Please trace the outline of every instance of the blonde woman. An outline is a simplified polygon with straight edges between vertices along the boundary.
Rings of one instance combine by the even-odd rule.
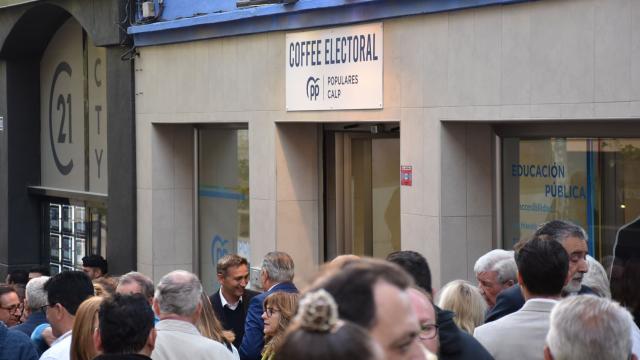
[[[263,303],[263,307],[264,311],[262,315],[264,323],[265,345],[262,352],[262,360],[272,360],[277,352],[284,339],[286,330],[289,324],[297,312],[298,302],[298,294],[281,292],[275,292],[268,296]]]
[[[485,313],[487,309],[487,304],[477,288],[468,282],[463,280],[455,280],[444,286],[440,292],[437,304],[440,308],[452,311],[455,313],[454,321],[460,329],[472,335],[475,328],[483,324]]]
[[[213,340],[221,343],[226,346],[236,359],[239,359],[239,354],[233,343],[235,336],[233,332],[224,330],[220,322],[216,317],[211,303],[208,296],[203,292],[201,296],[202,311],[200,317],[197,322],[196,326],[202,335]]]
[[[93,342],[93,333],[95,328],[98,327],[98,312],[104,297],[94,296],[84,301],[79,307],[76,313],[72,333],[72,339],[70,357],[71,360],[93,360],[98,354]]]

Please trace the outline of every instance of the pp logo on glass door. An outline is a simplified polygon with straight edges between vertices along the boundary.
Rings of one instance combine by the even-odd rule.
[[[307,98],[312,101],[317,100],[318,96],[320,93],[320,87],[318,83],[320,79],[319,78],[315,78],[312,76],[308,78],[306,85],[306,90]]]

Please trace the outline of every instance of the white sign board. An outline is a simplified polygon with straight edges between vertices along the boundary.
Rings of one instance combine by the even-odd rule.
[[[323,110],[356,109],[379,109],[383,107],[383,23],[369,24],[286,34],[286,111]]]
[[[78,22],[70,18],[55,32],[44,53],[40,64],[41,80],[41,186],[81,191],[89,191],[107,194],[108,190],[107,181],[107,156],[106,61],[106,49],[93,46],[92,41],[88,36],[84,37],[82,28]],[[85,114],[85,103],[89,105]],[[88,86],[85,95],[85,82]],[[85,45],[87,50],[86,56],[84,50]]]

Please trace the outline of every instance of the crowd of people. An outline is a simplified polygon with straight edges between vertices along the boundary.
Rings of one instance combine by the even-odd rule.
[[[299,291],[293,281],[295,273],[294,260],[285,252],[274,251],[265,255],[261,265],[259,292],[249,289],[249,262],[237,254],[225,255],[216,265],[219,290],[205,295],[200,279],[190,271],[178,270],[166,274],[156,284],[143,273],[131,272],[118,277],[109,276],[106,260],[96,255],[85,257],[83,271],[67,271],[50,276],[46,267],[12,271],[0,288],[0,360],[17,360],[204,359],[267,360],[303,359],[316,360],[511,359],[635,359],[640,352],[640,331],[632,314],[637,310],[624,303],[612,300],[607,268],[588,256],[586,235],[583,229],[567,221],[551,221],[540,226],[532,236],[517,243],[512,251],[492,250],[478,259],[474,267],[478,286],[464,280],[453,280],[436,293],[432,287],[430,269],[425,257],[415,251],[395,251],[384,260],[342,255],[323,265],[309,284]]]

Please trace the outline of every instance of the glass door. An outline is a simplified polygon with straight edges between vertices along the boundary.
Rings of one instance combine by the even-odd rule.
[[[198,212],[198,256],[201,279],[206,292],[211,293],[217,289],[216,266],[219,259],[225,255],[235,253],[249,259],[249,153],[248,132],[247,128],[213,127],[204,127],[197,130],[198,182],[197,190]]]
[[[336,132],[327,135],[331,138],[325,141],[325,256],[327,261],[338,255],[347,253],[384,258],[389,253],[400,249],[400,183],[399,179],[400,159],[400,141],[397,133],[372,134],[361,132]]]

